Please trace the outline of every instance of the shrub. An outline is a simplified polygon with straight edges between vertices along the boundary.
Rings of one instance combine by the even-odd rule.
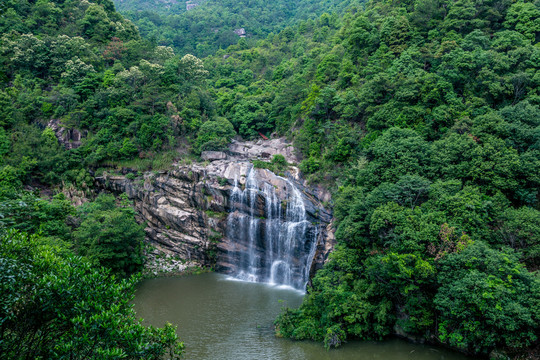
[[[477,242],[460,253],[450,254],[441,260],[438,280],[440,287],[434,300],[435,305],[440,314],[438,330],[440,339],[450,345],[466,349],[474,353],[488,353],[493,347],[510,347],[515,348],[526,347],[537,341],[540,328],[540,283],[534,273],[529,273],[518,261],[518,257],[512,251],[501,251],[490,249],[484,242]]]
[[[168,324],[163,328],[146,327],[136,318],[132,303],[138,277],[119,281],[105,269],[95,269],[90,263],[79,257],[58,254],[38,236],[31,236],[12,230],[0,235],[0,298],[2,302],[0,309],[0,353],[7,358],[104,359],[161,359],[165,356],[170,359],[179,359],[184,345],[178,342],[174,327]]]
[[[141,267],[143,262],[142,245],[145,236],[142,225],[137,224],[134,217],[134,211],[126,204],[122,207],[116,207],[113,195],[101,194],[94,202],[80,208],[82,222],[79,228],[73,233],[79,254],[86,256],[95,263],[108,268],[120,275],[125,276],[137,272]]]
[[[218,118],[214,121],[210,121],[203,123],[199,130],[197,138],[194,145],[194,151],[199,154],[203,151],[214,151],[225,150],[233,137],[236,135],[233,125],[225,118]]]

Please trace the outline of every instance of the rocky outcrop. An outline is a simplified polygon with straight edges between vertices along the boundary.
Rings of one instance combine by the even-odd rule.
[[[202,4],[200,0],[189,0],[191,1],[186,1],[186,11],[192,10]]]
[[[221,160],[226,160],[228,156],[227,155],[225,152],[217,151],[203,151],[201,155],[201,158],[204,160],[210,161]]]
[[[245,38],[247,34],[244,28],[237,28],[239,29],[235,29],[234,32],[237,35],[242,38]]]
[[[260,140],[256,142],[250,142],[234,141],[230,144],[228,153],[229,152],[232,158],[252,160],[253,159],[271,159],[273,155],[280,154],[284,156],[288,163],[295,164],[299,162],[299,159],[295,153],[294,147],[283,138],[278,138],[270,140]]]
[[[67,150],[77,148],[81,146],[81,139],[87,135],[87,131],[82,132],[76,129],[68,129],[64,127],[58,119],[51,120],[47,126],[53,130],[60,144],[64,146]]]
[[[170,254],[166,254],[156,249],[152,249],[152,247],[147,247],[145,253],[145,259],[143,271],[143,277],[174,276],[192,273],[200,271],[200,268],[197,263],[192,263],[178,257],[174,257]]]
[[[305,208],[306,219],[317,227],[317,244],[311,268],[312,273],[323,265],[334,245],[331,212],[322,205],[331,199],[329,193],[321,188],[308,186],[299,175],[298,169],[292,165],[282,178],[265,169],[254,169],[251,160],[256,159],[266,159],[278,153],[284,155],[289,162],[296,163],[296,157],[291,146],[281,139],[267,141],[251,142],[234,142],[228,152],[224,153],[213,152],[205,155],[206,162],[186,165],[176,164],[169,171],[150,172],[132,180],[122,175],[105,175],[95,178],[101,188],[117,193],[126,193],[134,202],[140,221],[147,224],[146,231],[147,237],[158,250],[180,259],[214,267],[225,272],[231,271],[230,254],[233,246],[237,249],[248,245],[242,244],[242,239],[229,239],[227,229],[232,208],[231,194],[236,182],[238,188],[245,187],[247,175],[251,169],[255,172],[262,191],[270,185],[278,200],[285,203],[292,184],[300,192]],[[266,201],[264,196],[259,196],[254,201],[256,214],[264,223]],[[248,209],[234,209],[237,214]]]

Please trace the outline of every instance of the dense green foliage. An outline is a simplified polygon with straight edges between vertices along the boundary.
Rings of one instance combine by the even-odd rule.
[[[531,274],[518,263],[516,255],[510,251],[499,251],[491,249],[480,241],[458,254],[452,254],[441,260],[438,281],[440,287],[434,300],[434,304],[440,313],[439,330],[441,340],[455,346],[462,346],[467,343],[478,352],[483,349],[490,348],[502,343],[510,347],[521,347],[537,340],[540,317],[540,289],[538,276]]]
[[[288,164],[285,157],[281,154],[277,154],[272,157],[271,162],[259,160],[253,160],[253,167],[258,168],[268,169],[277,174],[283,175],[284,171],[288,168]]]
[[[534,189],[538,152],[538,50],[536,38],[526,31],[518,32],[526,26],[515,24],[513,14],[519,4],[505,6],[497,16],[480,22],[480,26],[466,25],[468,20],[444,17],[443,11],[449,4],[436,2],[426,9],[408,4],[389,6],[373,2],[366,11],[352,10],[342,18],[324,15],[315,21],[302,22],[293,30],[289,29],[260,42],[257,47],[243,50],[240,45],[235,45],[204,62],[215,83],[215,93],[218,113],[232,121],[241,136],[255,136],[259,131],[269,135],[273,130],[286,135],[293,128],[297,148],[305,155],[303,170],[308,173],[332,174],[335,164],[354,162],[362,155],[378,156],[367,152],[371,143],[390,127],[411,128],[424,142],[440,141],[438,151],[440,166],[455,163],[463,148],[465,164],[444,169],[446,177],[454,170],[461,172],[457,176],[488,182],[506,192],[524,185],[528,189]],[[535,203],[533,190],[520,189],[516,195],[529,204]],[[396,19],[403,21],[406,30],[399,29]],[[458,13],[464,5],[459,3],[451,13]],[[509,180],[503,180],[504,171],[511,172]],[[525,28],[535,27],[533,19]],[[225,60],[221,54],[230,54]]]
[[[159,45],[172,47],[180,54],[193,54],[200,57],[212,55],[219,49],[224,49],[233,44],[241,43],[246,46],[266,37],[269,33],[275,33],[290,25],[294,24],[300,20],[317,17],[324,12],[335,11],[340,11],[354,1],[348,0],[335,1],[325,0],[296,0],[292,1],[280,0],[270,1],[256,0],[198,0],[199,6],[188,11],[184,1],[169,5],[167,1],[153,0],[124,1],[117,0],[116,3],[120,11],[133,21],[138,28],[142,36],[155,42]],[[240,38],[233,30],[244,28],[247,34],[245,38]]]
[[[110,195],[100,194],[94,202],[83,204],[78,210],[81,215],[82,222],[73,234],[78,254],[86,257],[97,264],[111,269],[116,273],[123,276],[137,272],[141,269],[143,260],[142,251],[142,246],[144,238],[144,226],[137,224],[134,219],[135,213],[129,204],[125,196],[121,207],[117,207],[114,196]]]
[[[38,236],[30,236],[11,230],[0,235],[0,351],[5,358],[18,359],[161,359],[165,356],[171,359],[179,358],[184,345],[177,342],[176,329],[169,324],[162,328],[145,327],[137,320],[131,304],[137,278],[119,281],[107,271],[97,269],[83,259],[71,256],[61,256]]]
[[[61,192],[48,201],[24,189],[6,175],[0,184],[0,353],[7,358],[55,359],[59,358],[82,359],[95,358],[106,359],[144,359],[179,358],[184,345],[178,343],[175,329],[169,325],[162,328],[146,328],[136,317],[131,304],[139,277],[126,277],[140,270],[142,262],[143,227],[136,223],[133,210],[124,196],[118,207],[114,196],[102,194],[93,202],[89,202],[75,209]],[[4,167],[4,174],[9,174],[12,168]]]
[[[0,188],[0,347],[1,357],[13,359],[55,359],[59,358],[82,359],[94,358],[105,359],[146,359],[179,358],[184,345],[178,343],[175,329],[169,325],[162,328],[146,328],[136,317],[131,305],[138,277],[126,278],[141,269],[142,255],[143,226],[136,224],[133,210],[124,197],[118,207],[114,196],[101,194],[95,201],[75,209],[61,192],[48,200],[41,198],[35,193],[23,189],[17,173],[24,170],[8,166],[3,167]],[[84,173],[77,178],[85,179]]]
[[[178,136],[194,136],[202,122],[213,117],[214,111],[207,93],[201,86],[207,74],[200,60],[190,54],[179,58],[170,48],[155,46],[140,37],[134,26],[115,12],[113,4],[109,0],[81,4],[69,1],[54,1],[28,2],[24,0],[12,0],[0,21],[0,102],[0,166],[9,165],[20,170],[13,173],[15,180],[25,182],[31,178],[47,184],[57,184],[62,181],[76,184],[82,168],[100,166],[138,158],[141,162],[148,158],[155,158],[155,153],[166,151],[175,154]],[[53,126],[66,129],[62,132],[65,144],[73,140],[68,130],[81,134],[81,147],[67,151],[57,142]]]
[[[337,2],[335,7],[347,11],[312,17],[326,9],[327,1],[273,2],[210,2],[186,13],[131,13],[146,39],[141,39],[134,25],[117,14],[110,0],[89,2],[9,0],[0,19],[0,225],[42,235],[40,242],[62,254],[57,262],[70,261],[70,244],[96,264],[106,265],[120,274],[136,271],[140,264],[140,243],[129,241],[143,236],[129,209],[112,207],[113,199],[105,197],[76,211],[59,195],[49,202],[21,189],[24,184],[68,184],[88,191],[91,187],[91,170],[105,165],[167,163],[178,157],[178,146],[189,146],[196,155],[205,150],[223,150],[236,133],[245,138],[276,134],[289,136],[303,158],[299,168],[309,180],[324,183],[334,190],[337,246],[328,263],[316,274],[302,307],[285,311],[277,321],[278,333],[289,338],[322,340],[330,348],[352,338],[379,339],[398,331],[428,337],[475,354],[485,354],[495,347],[515,350],[539,345],[540,299],[540,2],[524,0],[453,1],[441,0],[372,1],[363,6],[358,2]],[[82,133],[81,147],[65,151],[49,123]],[[255,165],[281,172],[289,166],[279,157]],[[255,37],[236,42],[230,30],[242,26]],[[216,54],[202,60],[185,53],[208,54]],[[78,219],[73,232],[67,222],[70,217]],[[256,7],[264,10],[259,18],[250,16]],[[175,46],[180,55],[156,43]],[[93,271],[80,262],[81,272]]]
[[[216,80],[218,113],[231,119],[241,136],[277,131],[284,134],[293,129],[293,139],[305,158],[300,168],[314,180],[338,183],[335,211],[339,246],[328,264],[317,275],[301,309],[286,311],[278,320],[278,333],[286,337],[323,340],[327,346],[337,346],[348,338],[378,339],[399,330],[424,336],[435,335],[440,341],[473,353],[486,353],[495,347],[522,348],[538,344],[540,287],[538,269],[539,194],[540,64],[536,20],[540,11],[536,2],[504,2],[490,3],[419,1],[394,4],[372,1],[365,10],[354,9],[342,17],[326,16],[299,24],[295,31],[272,36],[251,50],[238,47],[226,60],[219,57],[206,60],[206,67]],[[523,16],[524,8],[535,16]],[[475,266],[470,259],[479,259]]]
[[[217,151],[226,149],[231,140],[236,134],[233,126],[226,118],[218,118],[214,121],[206,121],[200,128],[194,146],[194,151],[198,153],[205,151]]]
[[[314,278],[313,287],[300,310],[290,310],[281,316],[278,324],[280,333],[286,336],[323,340],[328,345],[336,345],[350,337],[377,339],[393,333],[395,325],[408,333],[423,335],[434,331],[441,341],[474,353],[483,353],[496,346],[523,347],[536,343],[539,325],[540,283],[538,273],[529,273],[518,260],[520,253],[507,248],[497,249],[505,241],[493,225],[501,220],[500,216],[506,213],[507,200],[500,195],[489,197],[473,186],[463,187],[459,181],[438,181],[431,183],[423,177],[404,176],[395,184],[383,183],[367,194],[363,188],[349,187],[343,189],[336,205],[336,214],[341,219],[336,236],[341,241],[328,264]],[[530,222],[527,227],[539,229],[540,222]],[[529,211],[539,213],[536,209],[523,207]],[[489,247],[484,241],[492,242]]]
[[[131,304],[138,277],[125,277],[141,269],[143,230],[134,219],[134,212],[125,201],[118,208],[112,196],[101,196],[93,203],[88,203],[76,210],[61,192],[50,199],[39,198],[39,190],[24,190],[30,183],[33,189],[44,188],[39,184],[60,185],[88,193],[92,190],[93,179],[85,167],[110,161],[133,158],[143,152],[173,148],[175,129],[173,119],[182,127],[182,120],[175,110],[176,98],[193,93],[203,72],[199,60],[193,57],[176,58],[170,49],[156,48],[141,40],[135,27],[115,12],[113,4],[107,0],[94,2],[8,0],[0,10],[0,207],[0,353],[6,358],[144,359],[178,358],[182,352],[174,327],[146,328],[136,317]],[[65,152],[49,122],[83,134],[82,147]],[[174,84],[188,77],[191,83]]]
[[[140,271],[142,264],[142,249],[144,237],[144,226],[137,224],[134,211],[125,195],[120,196],[118,205],[115,196],[105,194],[101,194],[92,202],[87,202],[75,209],[61,192],[48,200],[38,197],[36,193],[25,190],[20,186],[15,186],[0,182],[0,233],[10,229],[33,235],[39,235],[42,243],[46,242],[50,245],[61,250],[62,254],[68,254],[74,251],[95,265],[105,267],[112,271],[116,276],[125,277]]]
[[[59,194],[55,196],[49,201],[39,198],[36,194],[18,189],[6,189],[0,186],[0,229],[10,228],[33,234],[40,234],[44,237],[53,237],[65,241],[69,241],[71,236],[71,228],[67,225],[66,221],[69,216],[74,214],[74,210],[70,203],[65,198],[63,194]]]

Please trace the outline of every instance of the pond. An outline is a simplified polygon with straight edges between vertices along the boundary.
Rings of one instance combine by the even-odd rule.
[[[142,281],[136,293],[135,308],[138,316],[144,318],[147,325],[162,326],[167,322],[178,326],[178,336],[186,344],[185,360],[247,360],[258,359],[289,360],[318,359],[346,360],[380,359],[389,360],[415,359],[422,360],[464,360],[469,358],[461,354],[430,346],[411,344],[398,338],[380,342],[355,341],[347,343],[339,349],[326,351],[320,343],[282,339],[274,337],[273,322],[283,306],[298,307],[301,303],[304,294],[293,289],[265,284],[236,281],[224,275],[213,273],[175,278],[159,278]]]

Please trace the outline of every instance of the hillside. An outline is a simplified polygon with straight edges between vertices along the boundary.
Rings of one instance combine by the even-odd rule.
[[[133,24],[116,13],[111,2],[95,3],[77,6],[69,2],[41,2],[32,6],[25,1],[15,1],[0,20],[2,36],[0,44],[0,80],[2,84],[0,95],[2,106],[0,117],[2,152],[2,164],[18,169],[16,177],[23,182],[30,180],[52,185],[64,182],[82,185],[81,177],[90,166],[95,168],[107,163],[136,159],[143,163],[161,162],[166,167],[177,153],[174,149],[181,137],[197,130],[203,120],[214,115],[211,101],[202,85],[206,74],[199,59],[191,55],[182,57],[176,56],[171,48],[156,46],[141,38]],[[63,146],[55,143],[55,133],[58,129],[57,135],[62,136],[70,151],[63,151]]]
[[[150,0],[140,1],[122,0],[118,0],[114,2],[117,10],[120,12],[129,11],[139,11],[148,10],[160,12],[167,12],[172,11],[180,13],[186,10],[186,1],[170,0]]]
[[[327,2],[270,3],[254,2],[241,12],[240,3],[210,1],[183,14],[140,12],[129,14],[142,31],[118,14],[109,0],[89,2],[11,0],[0,11],[0,231],[3,249],[13,249],[16,259],[0,262],[6,272],[15,271],[25,285],[41,277],[40,273],[19,270],[42,257],[46,260],[41,269],[60,279],[69,260],[74,251],[95,265],[80,268],[83,274],[92,274],[97,263],[123,276],[141,269],[141,244],[121,240],[128,233],[131,240],[142,237],[127,202],[105,197],[74,210],[61,194],[46,201],[33,192],[40,188],[59,193],[68,189],[92,195],[93,177],[105,171],[129,170],[132,180],[144,183],[142,171],[166,169],[175,161],[190,163],[206,150],[224,150],[236,134],[246,139],[286,135],[296,146],[303,178],[332,190],[336,233],[337,247],[322,270],[317,272],[300,309],[287,309],[276,322],[278,336],[321,341],[334,348],[351,339],[382,339],[393,334],[427,340],[482,357],[499,350],[519,359],[539,357],[540,313],[540,2],[492,0],[482,2],[437,0],[338,2],[333,13]],[[119,242],[121,262],[90,239],[105,223],[123,231],[107,233],[112,248]],[[240,26],[253,36],[240,41],[222,41],[218,37]],[[169,327],[159,336],[165,348],[176,344]],[[36,244],[36,251],[24,256],[27,243]],[[9,289],[28,289],[12,281]],[[36,235],[30,239],[12,229]],[[185,52],[211,56],[200,59]],[[13,259],[6,250],[0,259]],[[60,258],[43,256],[51,251]]]
[[[342,17],[325,15],[274,35],[250,49],[235,45],[204,61],[213,79],[218,114],[231,120],[239,134],[247,137],[276,132],[290,136],[304,156],[300,169],[314,181],[335,185],[338,248],[313,281],[313,287],[300,310],[288,310],[278,321],[278,334],[292,338],[320,340],[332,348],[351,338],[378,339],[392,333],[426,337],[475,354],[488,354],[494,347],[505,348],[511,353],[538,343],[540,289],[538,283],[540,226],[539,197],[540,144],[539,49],[538,4],[528,2],[508,3],[418,2],[387,3],[371,1],[365,10],[352,8]]]
[[[117,0],[116,3],[121,12],[135,24],[144,38],[150,39],[159,45],[172,46],[179,55],[190,54],[200,57],[212,55],[219,49],[223,49],[240,41],[244,44],[254,45],[258,40],[263,39],[269,34],[278,32],[287,26],[294,25],[299,21],[317,17],[326,12],[339,12],[358,0],[304,0],[286,1],[282,0],[270,2],[260,0],[254,1],[210,0],[194,2],[200,5],[186,11],[186,1],[180,1],[169,4],[159,1],[140,0],[136,1],[125,1]],[[234,31],[244,29],[245,35],[240,36]]]
[[[395,332],[434,339],[473,354],[488,354],[494,347],[505,348],[511,353],[538,343],[540,289],[538,285],[540,217],[539,206],[540,127],[539,94],[539,9],[536,3],[406,2],[389,4],[372,0],[365,10],[353,8],[341,18],[326,15],[275,35],[249,49],[236,45],[204,61],[214,80],[218,114],[230,119],[241,136],[255,136],[256,132],[289,134],[304,157],[300,168],[315,181],[336,185],[335,212],[339,247],[313,281],[313,287],[300,310],[288,310],[278,321],[278,333],[291,338],[320,340],[332,348],[351,338],[378,339]]]
[[[170,64],[171,80],[178,76],[178,66],[193,80],[181,90],[164,85],[160,89],[162,96],[185,94],[197,81],[198,61],[195,57],[175,58],[171,49],[157,48],[142,40],[136,28],[115,11],[113,3],[107,0],[93,2],[9,0],[0,6],[0,198],[0,296],[2,303],[0,314],[0,352],[4,358],[100,358],[159,359],[166,355],[173,360],[179,358],[183,350],[174,326],[166,324],[161,328],[144,326],[134,312],[132,302],[143,262],[144,226],[137,224],[134,211],[127,200],[104,194],[96,197],[90,172],[93,166],[106,160],[133,159],[138,150],[134,141],[147,142],[140,149],[164,150],[171,147],[166,134],[169,123],[156,115],[156,109],[161,109],[156,98],[151,98],[151,105],[143,102],[156,92],[146,93],[166,63]],[[86,203],[75,208],[66,194],[75,194]]]

